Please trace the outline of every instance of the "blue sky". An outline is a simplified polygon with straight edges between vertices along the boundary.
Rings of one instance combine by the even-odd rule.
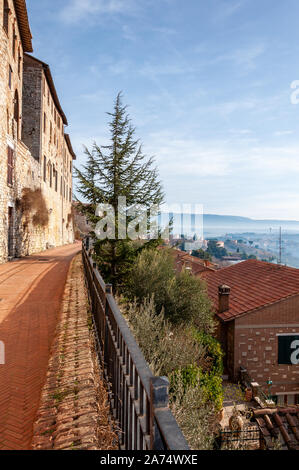
[[[291,83],[299,78],[299,0],[124,0],[26,0],[33,34],[34,55],[50,64],[62,105],[70,124],[68,129],[78,158],[78,166],[84,159],[82,144],[90,146],[94,139],[99,145],[107,142],[107,111],[111,111],[116,94],[122,89],[134,125],[148,155],[155,155],[168,203],[184,203],[203,204],[205,213],[238,215],[260,218],[299,219],[299,106],[291,103]]]

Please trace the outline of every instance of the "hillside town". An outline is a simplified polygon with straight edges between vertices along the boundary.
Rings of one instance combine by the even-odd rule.
[[[287,265],[276,255],[277,243],[271,238],[226,233],[221,237],[192,237],[177,233],[167,237],[159,230],[154,240],[148,232],[149,216],[140,213],[141,204],[150,207],[164,203],[164,192],[153,162],[142,154],[120,92],[117,96],[109,120],[110,143],[86,148],[84,164],[75,168],[76,155],[67,128],[68,120],[63,110],[63,96],[59,97],[55,84],[55,67],[35,56],[29,16],[25,0],[0,0],[1,39],[0,90],[0,444],[0,450],[91,450],[115,452],[136,451],[162,451],[277,450],[299,450],[299,269]],[[125,235],[119,235],[123,215],[118,206],[118,197],[127,197]],[[114,218],[113,231],[109,232],[109,206]],[[133,225],[137,236],[131,240],[128,234]],[[147,231],[146,239],[140,235],[143,222]],[[100,227],[105,236],[99,237]]]

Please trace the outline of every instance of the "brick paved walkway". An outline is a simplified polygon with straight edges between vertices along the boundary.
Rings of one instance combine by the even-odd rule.
[[[76,244],[55,249],[14,262],[0,265],[0,339],[5,345],[5,364],[0,366],[0,450],[10,449],[15,450],[29,449],[32,437],[34,419],[38,408],[42,388],[44,384],[47,370],[50,350],[54,335],[65,284],[71,260],[81,249],[80,244]]]

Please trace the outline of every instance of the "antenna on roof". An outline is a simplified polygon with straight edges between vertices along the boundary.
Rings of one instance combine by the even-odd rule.
[[[278,264],[281,265],[282,263],[282,229],[280,226],[279,239],[279,255]]]

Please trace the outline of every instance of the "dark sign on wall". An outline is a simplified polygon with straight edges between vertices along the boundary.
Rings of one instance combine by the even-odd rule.
[[[297,335],[278,335],[278,364],[295,365],[299,365],[299,334]]]

